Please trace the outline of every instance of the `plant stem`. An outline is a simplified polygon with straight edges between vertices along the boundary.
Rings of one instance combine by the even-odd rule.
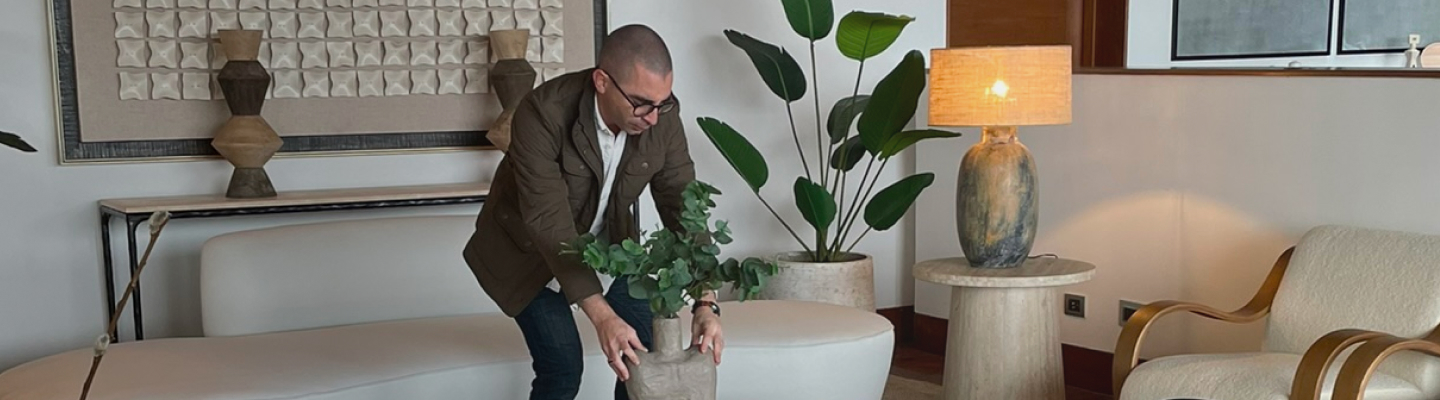
[[[846,189],[848,185],[848,175],[849,169],[838,171],[837,176],[839,191],[839,195],[838,210],[846,210],[845,203],[845,199]],[[858,94],[865,64],[865,60],[861,59],[857,71],[857,76],[851,98],[855,98]],[[850,144],[847,131],[846,133],[847,139],[842,142],[840,151],[841,155],[841,165],[848,164],[848,152]],[[843,244],[840,230],[848,226],[842,217],[841,224],[837,228],[837,235],[832,245],[836,252]]]
[[[874,165],[874,159],[872,155],[872,159],[867,164],[866,170],[858,184],[856,196],[849,208],[843,210],[842,219],[842,225],[844,229],[836,239],[836,243],[832,245],[838,250],[843,247],[844,238],[847,232],[849,232],[854,222],[855,213],[855,209],[864,202],[864,198],[860,196],[864,190],[866,182],[870,176],[870,173]]]
[[[795,144],[806,172],[806,178],[813,180],[808,163],[805,156],[803,149],[798,138],[798,132],[796,128],[795,123],[792,106],[790,102],[786,102],[787,114],[789,117],[790,125]]]
[[[151,234],[149,243],[121,299],[118,304],[105,333],[112,339],[117,336],[118,322],[121,313],[127,304],[147,264],[159,235],[161,231],[157,230]],[[103,353],[95,356],[80,395],[81,400],[88,398],[88,394],[100,365],[104,357]]]
[[[789,232],[795,240],[800,243],[803,249],[807,252],[813,252],[803,239],[802,240],[793,229],[774,209],[765,199],[756,192],[757,197],[762,202],[777,220],[779,220],[782,224]]]
[[[810,40],[810,57],[812,65],[812,96],[815,108],[815,114],[817,141],[817,152],[819,152],[819,167],[821,178],[819,183],[823,185],[828,182],[829,164],[826,162],[829,155],[825,148],[834,146],[825,146],[828,142],[827,138],[823,133],[823,125],[821,122],[820,96],[818,82],[818,74],[815,53],[815,40]],[[831,190],[827,186],[826,191]],[[817,245],[823,245],[823,243],[817,243]]]
[[[873,227],[868,227],[867,225],[867,229],[858,237],[856,239],[849,247],[846,251],[847,253],[852,252],[854,248],[868,233],[872,231]]]
[[[879,178],[888,164],[889,158],[882,162],[881,166],[877,171],[874,179],[871,179],[869,187],[865,189],[865,193],[860,197],[857,198],[857,205],[863,202],[863,199],[869,199],[874,187],[878,182]],[[850,228],[851,226],[853,228],[854,219],[860,218],[861,207],[855,207],[855,211],[852,215]],[[851,230],[847,229],[840,240],[847,238]]]

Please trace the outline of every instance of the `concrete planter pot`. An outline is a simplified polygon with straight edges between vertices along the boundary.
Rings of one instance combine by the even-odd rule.
[[[696,347],[684,348],[687,339],[682,329],[682,321],[678,318],[654,318],[653,323],[653,345],[650,352],[641,352],[637,354],[641,361],[639,365],[627,362],[632,377],[625,384],[631,400],[716,400],[717,371],[712,355],[700,353]]]
[[[875,311],[873,258],[868,255],[855,253],[846,253],[840,262],[811,262],[806,252],[788,252],[775,255],[774,260],[779,267],[779,273],[769,278],[760,294],[760,299],[813,301],[853,307],[868,311]]]

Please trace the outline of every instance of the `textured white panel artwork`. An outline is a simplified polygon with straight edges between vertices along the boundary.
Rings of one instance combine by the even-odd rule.
[[[563,35],[563,12],[558,10],[544,10],[542,13],[542,18],[544,21],[544,27],[541,33],[542,35],[551,36],[556,36]]]
[[[471,10],[464,10],[465,22],[465,36],[479,36],[488,35],[489,29],[491,25],[490,12],[482,10],[477,11]]]
[[[238,0],[238,4],[239,8],[243,10],[250,9],[265,9],[267,5],[267,0]]]
[[[398,70],[400,71],[383,71],[385,86],[384,96],[402,96],[410,94],[411,84],[411,79],[409,71]]]
[[[330,73],[323,71],[317,71],[313,72],[307,71],[302,74],[304,82],[304,88],[301,95],[306,98],[324,98],[329,97],[331,89]]]
[[[405,0],[379,0],[379,6],[401,6],[405,5]]]
[[[411,75],[412,83],[411,94],[437,94],[439,83],[436,70],[418,70],[412,71]]]
[[[328,51],[324,42],[303,42],[299,44],[300,51],[302,55],[301,68],[305,69],[320,68],[329,68],[328,55]]]
[[[357,87],[358,83],[356,71],[336,71],[330,72],[331,88],[330,97],[355,97],[357,94]]]
[[[298,38],[325,38],[327,29],[327,17],[324,13],[318,12],[299,13],[299,29],[297,35]]]
[[[299,0],[297,7],[303,9],[315,9],[317,10],[325,8],[325,0]]]
[[[262,43],[259,47],[258,61],[264,68],[272,68],[271,64],[272,56],[272,46]],[[223,49],[217,48],[217,52],[223,54]]]
[[[182,98],[186,100],[211,100],[210,75],[205,73],[184,73],[182,77]]]
[[[407,5],[411,7],[431,7],[435,6],[434,0],[408,0]]]
[[[212,10],[233,10],[237,8],[237,0],[209,0],[209,8]]]
[[[269,0],[269,9],[274,10],[292,10],[296,8],[297,4],[297,0]]]
[[[488,93],[489,89],[488,76],[488,71],[484,69],[464,69],[466,80],[464,94],[475,94]]]
[[[271,51],[272,60],[267,68],[280,69],[293,69],[299,67],[300,58],[299,43],[295,42],[282,42],[278,43],[272,43],[269,47]]]
[[[145,41],[141,40],[117,40],[118,53],[117,60],[117,66],[122,67],[130,67],[143,68],[147,66],[148,60],[147,45]]]
[[[530,37],[528,42],[526,58],[528,62],[536,63],[541,62],[542,55],[541,37]]]
[[[146,8],[173,8],[175,4],[175,0],[146,0]]]
[[[176,32],[178,25],[176,12],[170,11],[153,11],[145,13],[145,18],[149,28],[149,37],[157,37],[172,38],[176,36]]]
[[[542,78],[546,81],[548,81],[565,74],[566,70],[563,68],[544,68],[542,74]]]
[[[273,77],[274,85],[272,93],[273,98],[281,99],[290,98],[300,98],[303,87],[303,81],[300,71],[289,70],[291,71],[276,71],[272,73]]]
[[[352,6],[351,0],[324,0],[327,7],[347,8]],[[358,6],[360,4],[355,4]]]
[[[488,0],[488,6],[492,8],[512,8],[512,0]]]
[[[410,10],[408,13],[410,23],[409,36],[416,37],[420,37],[435,36],[437,31],[437,20],[435,10]]]
[[[563,0],[540,0],[540,6],[547,8],[559,8],[563,7]]]
[[[178,32],[178,36],[182,38],[208,38],[210,33],[208,13],[204,11],[183,11],[178,13],[180,21]]]
[[[203,9],[207,7],[207,0],[177,0],[177,7],[182,8],[198,8]]]
[[[353,0],[353,7],[375,7],[379,5],[378,0]]]
[[[270,38],[276,38],[291,39],[296,37],[299,27],[296,14],[292,12],[272,12],[270,15]]]
[[[383,76],[383,71],[376,70],[374,71],[358,71],[357,77],[358,79],[358,88],[357,92],[360,97],[375,97],[384,96],[385,82]]]
[[[209,59],[211,64],[211,69],[218,70],[223,69],[224,65],[228,62],[223,50],[219,45],[210,47]],[[260,48],[264,49],[268,48],[268,45],[262,44]]]
[[[512,7],[518,10],[525,9],[538,9],[538,0],[513,0]]]
[[[438,24],[438,35],[443,36],[460,36],[464,35],[465,22],[462,10],[438,10],[436,13]]]
[[[410,60],[410,46],[408,42],[387,41],[383,43],[385,48],[384,55],[384,60],[383,64],[387,66],[405,66],[409,64]]]
[[[458,69],[438,70],[438,75],[439,85],[438,94],[442,95],[455,94],[464,94],[465,82],[464,70]]]
[[[515,17],[517,29],[529,29],[531,36],[540,36],[543,24],[539,10],[516,10]]]
[[[117,8],[128,7],[143,7],[143,0],[115,0],[113,3],[113,7]]]
[[[210,14],[210,26],[211,24],[210,34],[213,35],[217,34],[219,30],[229,30],[240,29],[241,26],[238,17],[238,13],[233,11],[212,11]]]
[[[436,65],[438,54],[437,45],[435,41],[417,41],[411,43],[411,65],[422,66],[431,66]]]
[[[223,89],[219,84],[218,79],[218,75],[210,75],[210,87],[214,89],[211,91],[212,99],[217,100],[224,100],[224,96]]]
[[[267,12],[241,12],[239,17],[241,26],[245,29],[266,31],[265,35],[268,36],[269,24],[269,16]]]
[[[155,40],[149,42],[150,53],[149,62],[149,67],[154,68],[165,68],[174,69],[179,67],[179,57],[180,57],[178,45],[175,41],[169,40]]]
[[[465,41],[468,51],[464,61],[465,64],[486,64],[490,63],[489,48],[488,38],[482,37],[476,39]]]
[[[462,8],[482,8],[486,7],[486,0],[462,0]]]
[[[439,51],[439,55],[437,61],[438,64],[444,65],[463,64],[466,57],[466,42],[459,40],[451,40],[438,43]]]
[[[358,37],[379,37],[381,24],[380,20],[379,13],[375,11],[354,11],[353,36]]]
[[[119,95],[121,100],[145,100],[149,99],[150,89],[149,73],[140,73],[120,72],[120,86]]]
[[[372,41],[368,42],[359,42],[355,43],[356,58],[357,60],[356,65],[359,67],[373,67],[382,65],[385,53],[381,42],[377,41]]]
[[[181,54],[181,59],[179,65],[180,68],[191,69],[205,69],[209,68],[209,43],[203,42],[180,42]]]
[[[440,7],[461,7],[461,0],[435,0],[435,6]]]
[[[350,12],[326,12],[327,24],[327,36],[333,38],[348,38],[353,36],[353,14]]]
[[[564,45],[563,38],[559,37],[545,37],[542,39],[543,51],[542,62],[549,63],[564,63]]]
[[[152,75],[152,91],[151,100],[181,100],[180,73],[157,73]]]
[[[144,13],[119,12],[115,14],[116,23],[115,38],[146,38],[147,31]]]
[[[386,37],[406,37],[409,31],[410,22],[405,11],[380,11],[381,27],[381,36]]]
[[[331,68],[356,67],[356,61],[355,43],[347,42],[329,42],[324,44],[329,55],[329,62]]]
[[[506,9],[508,10],[496,11],[491,11],[491,18],[492,22],[489,30],[501,30],[516,29],[516,25],[513,11]]]

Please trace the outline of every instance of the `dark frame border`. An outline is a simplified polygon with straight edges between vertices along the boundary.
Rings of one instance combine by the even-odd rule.
[[[1339,21],[1339,28],[1337,32],[1339,40],[1336,43],[1336,52],[1340,55],[1380,54],[1393,53],[1403,53],[1407,48],[1370,49],[1360,50],[1346,50],[1344,46],[1345,22],[1345,11],[1348,0],[1338,0],[1340,4],[1338,19]],[[1422,46],[1426,43],[1421,43]]]
[[[60,164],[96,162],[137,161],[154,161],[183,158],[219,157],[218,152],[210,145],[211,139],[192,139],[102,142],[83,142],[80,136],[81,131],[74,54],[73,22],[71,18],[71,3],[78,0],[50,0],[50,16],[57,118],[57,126],[60,131]],[[405,132],[345,135],[315,135],[287,136],[278,156],[292,155],[338,153],[373,153],[456,149],[460,148],[493,149],[493,145],[484,137],[485,131],[450,131],[446,132]],[[597,56],[603,39],[609,31],[607,0],[594,0],[595,50]]]
[[[1226,55],[1197,55],[1179,56],[1178,51],[1178,29],[1180,6],[1181,0],[1173,0],[1172,9],[1170,61],[1191,61],[1237,59],[1271,58],[1286,57],[1329,56],[1334,49],[1333,43],[1335,38],[1335,5],[1337,0],[1331,0],[1327,12],[1330,16],[1327,21],[1326,44],[1326,49],[1322,51],[1278,53],[1257,53]]]

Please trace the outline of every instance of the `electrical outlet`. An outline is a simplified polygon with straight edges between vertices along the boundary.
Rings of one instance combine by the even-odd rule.
[[[1064,294],[1064,314],[1070,316],[1085,319],[1085,296],[1074,294]]]
[[[1144,306],[1143,304],[1124,300],[1119,301],[1119,325],[1123,327],[1134,313],[1140,308]]]

